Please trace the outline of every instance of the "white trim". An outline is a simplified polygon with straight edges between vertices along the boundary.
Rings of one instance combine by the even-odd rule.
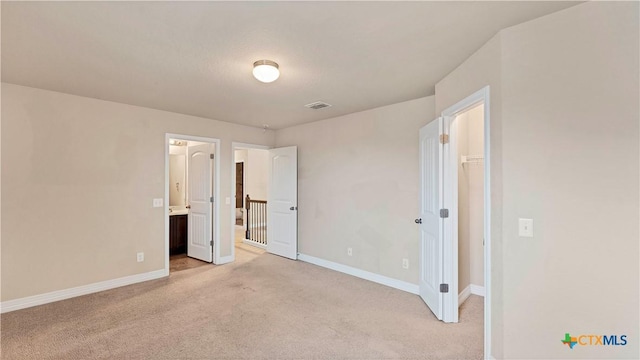
[[[298,254],[298,260],[313,264],[319,266],[367,280],[417,295],[419,295],[419,287],[418,285],[391,278],[381,275],[359,269],[345,265],[318,258],[303,254]]]
[[[484,297],[485,295],[485,290],[483,286],[476,285],[472,284],[470,284],[461,291],[458,296],[458,306],[460,306],[467,300],[470,295],[475,295]]]
[[[484,237],[485,241],[484,252],[484,282],[485,286],[484,307],[484,359],[492,359],[491,352],[491,269],[491,175],[490,147],[491,143],[490,136],[490,87],[486,86],[443,111],[441,116],[451,116],[464,111],[480,103],[484,103],[484,223]]]
[[[256,247],[261,249],[266,250],[267,246],[263,244],[253,241],[249,239],[243,239],[243,244],[245,244]]]
[[[471,284],[470,286],[469,284],[470,292],[471,294],[484,297],[485,295],[485,289],[483,286]]]
[[[236,177],[235,170],[236,162],[235,155],[235,151],[241,149],[250,149],[269,150],[271,147],[263,145],[252,144],[237,142],[232,142],[231,145],[232,156],[231,179],[231,194],[233,194],[235,200],[235,192],[236,194],[235,185]],[[235,201],[234,204],[231,208],[231,218],[232,223],[230,243],[231,249],[231,254],[230,256],[231,260],[226,262],[231,262],[235,260],[235,205]],[[246,166],[243,173],[246,180]],[[246,181],[244,182],[246,185]],[[244,199],[243,202],[244,205]]]
[[[459,320],[459,308],[458,297],[454,296],[458,293],[458,196],[457,140],[457,133],[458,123],[455,119],[455,115],[443,115],[442,130],[442,134],[449,134],[449,140],[448,146],[443,146],[443,152],[442,159],[443,163],[442,204],[441,208],[449,209],[449,217],[442,220],[443,232],[443,283],[449,284],[449,293],[443,295],[442,321],[456,324]]]
[[[220,139],[169,133],[165,133],[165,179],[164,183],[165,191],[164,209],[165,215],[165,269],[168,274],[170,268],[169,259],[169,175],[169,141],[171,138],[183,140],[203,142],[205,143],[214,144],[214,188],[213,190],[214,202],[213,206],[214,218],[212,226],[214,226],[213,237],[213,264],[221,264],[225,263],[220,255],[220,163]],[[235,221],[235,216],[231,216],[233,217]]]
[[[468,298],[471,294],[471,285],[469,285],[459,293],[458,298],[458,306],[461,306]]]
[[[220,265],[232,262],[234,261],[234,259],[232,255],[227,255],[229,256],[219,257],[218,261],[219,260],[216,264],[216,265]]]
[[[86,285],[26,297],[12,300],[5,301],[0,303],[0,312],[5,313],[58,301],[89,294],[124,286],[165,277],[169,275],[168,271],[162,269],[159,270],[108,280]]]

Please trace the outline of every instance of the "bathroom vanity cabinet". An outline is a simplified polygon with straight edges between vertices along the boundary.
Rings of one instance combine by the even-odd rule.
[[[188,215],[184,214],[185,215],[174,215],[170,216],[170,227],[169,232],[170,250],[170,255],[181,254],[185,254],[187,251],[187,229]]]

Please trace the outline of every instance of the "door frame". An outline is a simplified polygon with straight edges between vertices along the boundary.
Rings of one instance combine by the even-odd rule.
[[[273,147],[263,145],[253,144],[238,142],[233,142],[231,147],[232,151],[231,172],[232,176],[231,181],[231,194],[235,194],[235,183],[236,179],[235,168],[235,150],[247,149],[268,150]],[[231,205],[231,235],[230,239],[231,251],[230,262],[235,261],[235,202],[233,207]],[[243,174],[245,181],[246,179],[246,165]]]
[[[195,141],[207,143],[214,145],[214,161],[213,168],[214,172],[213,181],[214,181],[213,190],[214,201],[213,206],[213,216],[212,225],[214,228],[212,235],[214,244],[213,249],[213,264],[221,264],[220,249],[220,179],[220,139],[171,133],[165,133],[165,167],[164,194],[165,246],[165,276],[168,276],[170,267],[169,258],[169,154],[170,138],[191,141]]]
[[[486,86],[477,91],[444,110],[440,113],[444,118],[445,133],[449,134],[450,143],[449,150],[457,144],[456,133],[449,130],[456,129],[455,117],[461,113],[480,104],[484,104],[484,217],[483,221],[484,233],[484,285],[485,289],[484,304],[484,359],[491,359],[491,261],[491,200],[490,121],[490,87]],[[449,170],[445,170],[444,186],[445,208],[451,209],[452,218],[450,231],[445,231],[444,245],[444,279],[451,279],[451,292],[446,295],[443,304],[443,318],[455,318],[457,323],[458,312],[458,245],[453,236],[455,230],[457,241],[457,229],[452,229],[457,222],[458,211],[457,196],[457,182],[458,178],[457,167],[457,159],[451,157],[451,150],[445,160]],[[458,152],[454,150],[454,155]]]

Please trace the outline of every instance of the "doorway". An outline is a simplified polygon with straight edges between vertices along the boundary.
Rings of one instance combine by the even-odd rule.
[[[490,188],[490,148],[489,87],[487,86],[443,111],[442,116],[420,129],[420,217],[416,221],[420,227],[420,272],[419,281],[420,295],[437,318],[445,322],[457,323],[459,315],[459,304],[472,288],[478,296],[484,292],[484,345],[485,359],[490,357],[491,331],[491,242],[490,221],[491,217]],[[478,252],[480,233],[483,241],[482,258],[482,285],[471,287],[472,246],[473,250],[474,281],[478,282]],[[474,121],[473,153],[470,152],[469,115],[482,118]],[[471,201],[469,189],[473,186],[473,227],[471,223]],[[473,184],[469,176],[473,172]],[[480,203],[482,211],[477,211]]]
[[[237,161],[236,159],[235,164],[236,167],[235,172],[235,197],[236,219],[236,226],[240,225],[240,227],[244,225],[243,213],[244,205],[244,161]],[[234,155],[237,160],[237,157],[234,153]]]
[[[266,146],[232,142],[233,155],[232,168],[232,193],[236,193],[235,206],[231,208],[232,220],[232,259],[236,259],[236,249],[262,253],[266,252],[295,260],[297,259],[297,147],[293,146],[273,149]],[[242,174],[244,178],[242,182],[242,202],[238,199],[239,193],[238,189],[239,163],[242,163]],[[237,225],[241,220],[243,225]]]
[[[166,134],[165,169],[165,205],[165,242],[165,272],[179,271],[219,262],[219,208],[217,200],[219,191],[219,160],[216,156],[219,152],[219,140],[215,139],[174,134]]]
[[[483,129],[484,121],[484,105],[481,103],[459,114],[454,118],[451,131],[456,132],[457,156],[457,203],[457,215],[452,218],[458,222],[455,226],[454,242],[457,237],[458,247],[458,308],[471,296],[484,297],[484,257],[483,253],[484,239],[484,226],[483,222],[484,202],[484,133]],[[455,187],[456,179],[453,179]]]
[[[259,148],[234,146],[235,180],[235,220],[234,247],[256,251],[251,247],[260,249],[263,253],[267,246],[267,209],[268,187],[268,150]]]

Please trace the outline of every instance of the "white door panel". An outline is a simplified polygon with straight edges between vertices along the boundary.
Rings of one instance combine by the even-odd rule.
[[[188,199],[190,207],[188,218],[188,235],[187,256],[208,262],[212,262],[212,221],[213,205],[211,201],[212,193],[212,175],[211,144],[202,144],[188,147]]]
[[[439,288],[443,275],[442,267],[443,229],[439,211],[442,207],[442,146],[439,138],[442,128],[442,119],[438,118],[425,126],[420,131],[419,145],[420,173],[420,257],[421,261],[419,287],[420,295],[437,318],[442,320],[443,298]]]
[[[267,251],[271,253],[292,259],[297,259],[297,146],[269,150],[268,184],[267,221]]]

